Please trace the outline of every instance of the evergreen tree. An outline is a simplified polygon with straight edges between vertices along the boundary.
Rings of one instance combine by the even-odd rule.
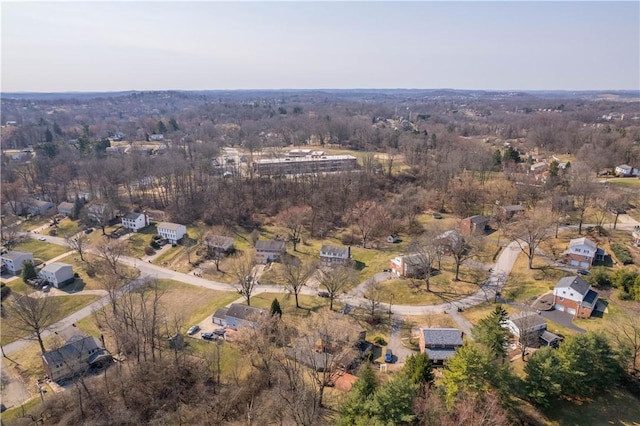
[[[366,424],[370,417],[368,402],[374,394],[378,386],[378,381],[376,376],[369,363],[365,363],[361,368],[359,373],[358,378],[352,387],[347,399],[340,409],[340,417],[339,424],[344,425]]]
[[[50,129],[48,127],[45,131],[45,142],[49,143],[53,142],[53,135]]]
[[[506,358],[507,352],[507,344],[511,334],[505,326],[508,319],[508,312],[499,304],[488,317],[481,319],[476,327],[471,331],[476,341],[486,346],[495,357],[502,359]]]
[[[457,349],[455,355],[445,363],[445,367],[444,376],[442,381],[445,391],[446,402],[451,405],[460,391],[465,390],[474,394],[480,394],[486,392],[494,378],[496,369],[492,362],[492,358],[490,354],[477,345],[468,343]]]
[[[415,419],[415,415],[413,409],[413,402],[417,394],[419,387],[415,384],[405,375],[397,375],[380,387],[374,395],[371,404],[371,410],[373,421],[369,424],[392,425],[411,424]]]
[[[24,282],[25,282],[30,279],[36,278],[37,277],[37,273],[35,267],[35,266],[32,261],[28,260],[27,260],[23,262],[21,276]]]
[[[493,161],[493,165],[496,167],[501,166],[502,162],[502,155],[499,149],[496,149],[495,153],[494,151]]]
[[[56,135],[61,136],[63,135],[62,130],[56,121],[55,123],[54,121],[53,126],[53,131]]]
[[[160,120],[157,124],[157,130],[159,134],[165,134],[167,131],[166,125]]]
[[[276,316],[281,317],[282,317],[282,312],[280,304],[277,298],[274,298],[274,299],[271,304],[270,311],[272,317]]]
[[[430,385],[434,382],[433,366],[431,361],[426,353],[421,353],[412,355],[406,359],[405,364],[402,371],[409,379],[412,383],[420,385],[425,384]]]
[[[84,204],[77,194],[76,194],[74,202],[74,206],[71,215],[71,219],[75,220],[79,218]]]
[[[172,130],[172,131],[176,131],[179,130],[179,127],[175,118],[171,117],[173,118],[170,118],[168,123]]]
[[[526,374],[525,385],[527,395],[532,402],[543,407],[547,407],[551,401],[555,400],[562,394],[562,369],[556,351],[550,348],[542,348],[533,354],[525,366],[524,370]]]

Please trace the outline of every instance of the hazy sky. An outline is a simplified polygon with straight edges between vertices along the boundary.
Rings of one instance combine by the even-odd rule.
[[[592,89],[640,89],[640,2],[234,2],[3,2],[1,6],[1,91],[95,91],[177,89],[372,88],[545,89],[587,90]]]

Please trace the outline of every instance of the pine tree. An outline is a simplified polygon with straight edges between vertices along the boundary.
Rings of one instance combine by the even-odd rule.
[[[270,311],[272,317],[276,316],[277,315],[278,317],[282,317],[282,312],[280,304],[277,298],[274,298],[274,299],[271,304]]]
[[[508,312],[499,304],[488,317],[482,318],[472,332],[476,341],[486,346],[495,357],[505,359],[507,354],[506,346],[511,334],[508,329],[504,327],[508,319]]]
[[[412,355],[406,359],[405,364],[402,371],[409,379],[412,383],[421,385],[424,384],[430,385],[434,382],[433,366],[431,361],[426,353],[421,353]]]
[[[30,279],[36,278],[37,277],[37,273],[35,267],[35,266],[32,261],[28,260],[27,260],[23,262],[21,276],[24,282],[25,282]]]

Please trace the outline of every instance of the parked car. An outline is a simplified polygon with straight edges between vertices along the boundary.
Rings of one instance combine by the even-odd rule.
[[[89,234],[93,232],[93,228],[87,228],[84,232],[86,233],[84,234]]]
[[[45,293],[50,291],[50,287],[48,285],[44,285],[46,286],[43,286],[41,290],[43,291],[41,292],[45,292]]]
[[[391,349],[387,349],[385,355],[385,362],[388,363],[393,363],[393,354]]]
[[[198,325],[194,325],[189,328],[187,334],[189,335],[193,335],[197,333],[200,329],[200,326]]]
[[[41,241],[46,241],[46,238],[44,237],[39,237],[38,240]]]
[[[213,340],[217,337],[211,332],[206,332],[201,334],[201,338],[205,340]]]
[[[214,335],[219,336],[221,337],[225,335],[225,330],[221,328],[217,329],[216,328],[213,332]]]
[[[325,291],[319,291],[318,294],[319,297],[327,298],[331,297],[330,296],[329,292]]]
[[[438,219],[442,219],[442,215],[439,213],[433,213],[433,218]]]
[[[578,269],[577,272],[579,275],[583,275],[584,276],[589,275],[589,271],[588,271],[584,269]]]

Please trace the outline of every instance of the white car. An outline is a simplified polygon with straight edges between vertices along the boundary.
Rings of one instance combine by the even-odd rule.
[[[41,241],[46,241],[46,238],[44,237],[39,237],[38,240]]]
[[[188,329],[188,335],[193,335],[197,333],[200,329],[200,326],[196,325],[194,325]]]

